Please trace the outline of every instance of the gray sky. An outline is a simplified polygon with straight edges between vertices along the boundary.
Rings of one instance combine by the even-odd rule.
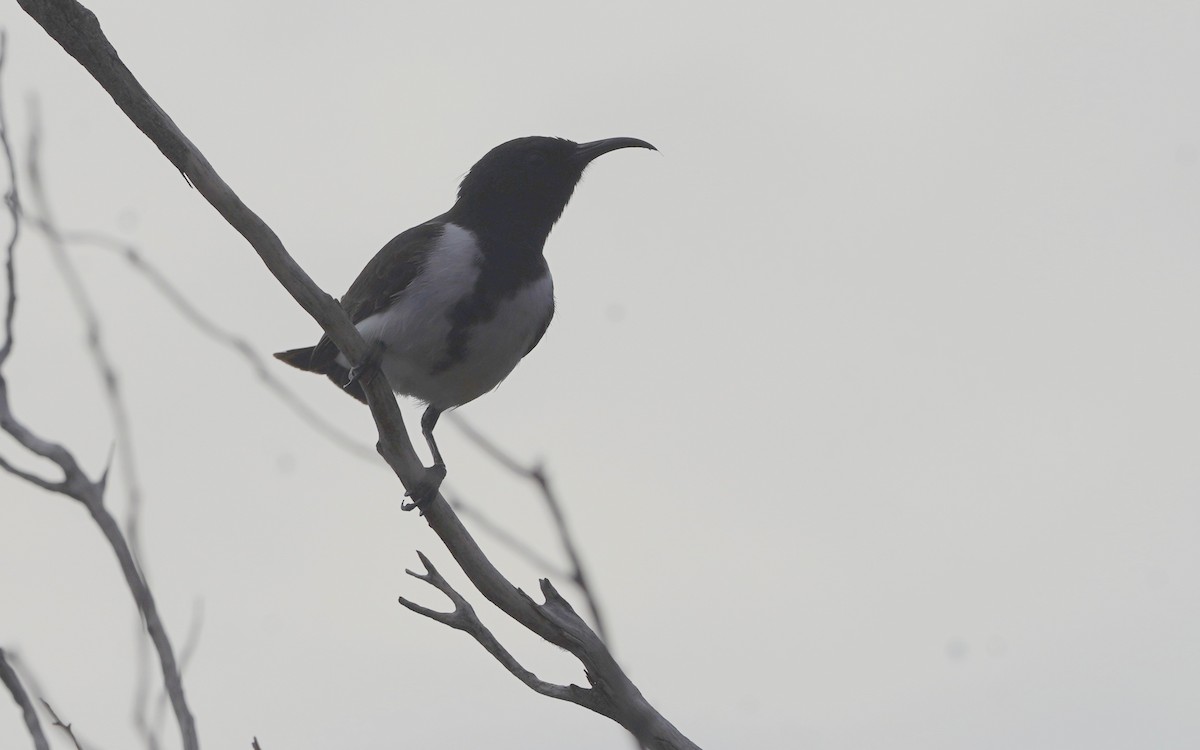
[[[543,343],[498,390],[461,412],[521,459],[546,461],[604,604],[616,654],[651,701],[703,748],[1192,748],[1200,741],[1200,209],[1200,5],[1185,2],[827,3],[774,4],[614,3],[578,9],[559,3],[132,3],[90,3],[128,66],[317,281],[336,295],[391,236],[448,208],[461,175],[491,146],[518,135],[641,136],[662,152],[619,151],[594,163],[547,245],[560,309]],[[421,549],[468,590],[423,520],[400,512],[398,486],[385,467],[341,453],[263,388],[243,361],[200,335],[114,256],[80,247],[73,255],[87,276],[127,393],[145,494],[146,565],[177,644],[202,601],[204,630],[185,679],[204,747],[324,748],[629,747],[613,723],[526,691],[465,636],[404,611],[397,595],[443,607],[439,593],[403,575]],[[133,241],[193,300],[264,353],[312,343],[318,329],[91,79],[13,5],[0,18],[10,37],[4,78],[10,122],[27,133],[27,93],[41,100],[46,180],[63,226],[106,231]],[[0,475],[0,645],[19,651],[65,719],[103,748],[132,747],[133,610],[114,561],[81,508]],[[20,417],[100,471],[114,433],[71,306],[44,246],[28,232],[20,250],[19,348],[4,370]],[[548,521],[531,489],[504,475],[448,424],[439,430],[452,488],[551,557],[559,554]],[[371,442],[368,413],[326,382],[280,366],[276,372],[326,418]],[[487,621],[542,678],[582,681],[575,663],[480,607]],[[481,534],[494,559],[527,591],[545,574]],[[15,708],[0,709],[0,748],[29,745]],[[116,477],[110,503],[121,511],[125,477]]]

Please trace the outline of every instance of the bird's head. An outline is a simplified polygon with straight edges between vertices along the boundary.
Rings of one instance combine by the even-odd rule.
[[[581,143],[559,138],[532,136],[512,140],[493,148],[473,166],[460,185],[457,202],[452,212],[458,220],[474,229],[503,231],[524,235],[540,235],[543,240],[562,213],[587,165],[599,156],[621,148],[635,147],[655,149],[651,144],[635,138],[621,137]]]

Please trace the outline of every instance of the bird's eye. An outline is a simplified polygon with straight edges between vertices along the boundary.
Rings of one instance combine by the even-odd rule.
[[[526,162],[529,167],[534,168],[541,168],[547,161],[545,154],[539,151],[530,151],[526,157]]]

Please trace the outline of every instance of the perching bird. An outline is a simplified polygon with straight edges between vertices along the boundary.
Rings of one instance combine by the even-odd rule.
[[[340,302],[364,338],[378,353],[380,366],[393,390],[427,403],[420,425],[435,463],[411,495],[418,506],[434,497],[446,469],[432,433],[442,411],[465,404],[496,387],[540,341],[554,313],[553,286],[542,250],[553,225],[559,219],[587,165],[597,157],[620,148],[656,148],[636,138],[614,138],[579,144],[561,138],[525,137],[496,146],[474,165],[460,184],[457,202],[444,214],[405,231],[386,244],[364,268]],[[359,363],[350,363],[325,335],[315,346],[276,353],[277,358],[297,368],[324,374],[358,400],[367,402],[361,384],[350,374]]]

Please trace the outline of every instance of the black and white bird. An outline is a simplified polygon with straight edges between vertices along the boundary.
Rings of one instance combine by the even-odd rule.
[[[554,315],[553,283],[543,252],[547,237],[564,210],[587,165],[601,155],[626,147],[656,148],[643,140],[625,137],[578,143],[565,139],[535,136],[511,140],[492,149],[472,167],[460,184],[457,202],[444,214],[405,231],[386,244],[365,267],[339,302],[379,357],[379,365],[393,391],[427,403],[420,425],[435,462],[412,496],[418,505],[434,497],[446,468],[432,433],[441,413],[471,401],[496,387],[540,341]],[[366,403],[365,392],[351,372],[358,363],[350,363],[325,335],[315,346],[276,353],[277,358],[295,367],[325,375],[352,396]]]

